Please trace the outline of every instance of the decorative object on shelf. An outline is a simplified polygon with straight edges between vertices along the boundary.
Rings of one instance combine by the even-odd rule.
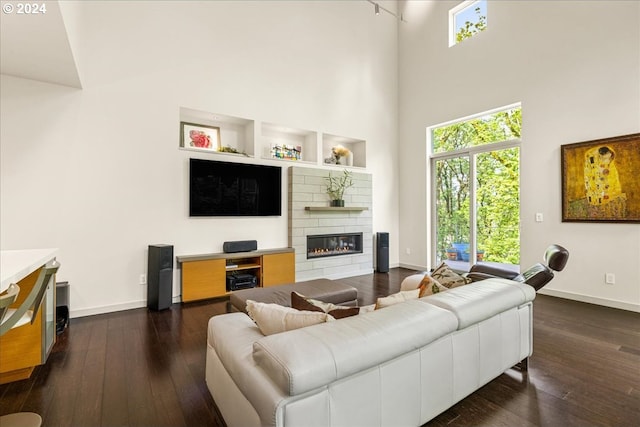
[[[220,128],[212,126],[198,124],[186,122],[180,122],[181,128],[181,135],[180,146],[186,148],[208,151],[220,151]]]
[[[348,166],[353,166],[353,155],[351,151],[347,148],[341,145],[337,145],[331,148],[331,157],[325,159],[325,163],[330,164],[336,164]]]
[[[330,198],[330,206],[335,207],[344,207],[344,201],[343,197],[346,190],[354,185],[351,172],[345,169],[341,176],[332,176],[331,171],[327,177],[325,177],[326,183],[326,191]]]
[[[285,144],[280,145],[278,144],[271,144],[271,149],[270,151],[271,157],[280,159],[291,160],[301,160],[302,146],[296,146]]]
[[[561,146],[562,181],[562,222],[625,222],[640,223],[640,181],[637,177],[637,173],[640,168],[640,133],[628,135],[564,145]]]
[[[448,248],[446,250],[447,259],[452,260],[457,260],[458,254],[456,248],[452,247]]]
[[[220,147],[217,151],[226,153],[239,154],[246,156],[248,156],[245,151],[241,152],[239,151],[233,147],[232,147],[228,145],[226,146]]]

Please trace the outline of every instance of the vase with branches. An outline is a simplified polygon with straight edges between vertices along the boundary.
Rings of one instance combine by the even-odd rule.
[[[330,205],[333,206],[344,207],[344,193],[346,190],[354,185],[351,172],[345,169],[342,175],[334,176],[330,172],[328,177],[325,178],[326,184],[326,191],[330,199]]]

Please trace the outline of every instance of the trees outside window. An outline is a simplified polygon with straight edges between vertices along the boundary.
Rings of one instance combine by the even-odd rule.
[[[449,47],[457,44],[483,31],[487,28],[487,0],[467,0],[450,10],[449,15]]]
[[[521,110],[519,106],[468,120],[433,128],[431,132],[432,152],[431,157],[433,208],[435,214],[434,229],[435,241],[433,245],[436,263],[446,259],[471,263],[479,261],[518,265],[520,252],[519,235],[519,153],[521,122]]]

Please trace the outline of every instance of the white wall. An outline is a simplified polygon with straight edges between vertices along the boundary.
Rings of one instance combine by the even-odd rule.
[[[521,101],[523,119],[521,161],[521,264],[525,267],[539,261],[547,245],[559,242],[572,252],[567,266],[542,292],[627,309],[640,310],[640,226],[633,224],[561,223],[560,145],[640,132],[640,2],[618,1],[490,1],[488,5],[488,29],[482,33],[449,49],[447,38],[448,12],[458,1],[407,1],[402,12],[408,22],[400,25],[400,126],[400,260],[402,265],[427,266],[429,237],[425,181],[427,174],[425,127]],[[614,286],[604,284],[605,272],[615,272],[617,282]],[[545,221],[539,224],[534,221],[536,211],[543,213]],[[411,248],[411,255],[405,254],[404,248]]]
[[[176,255],[218,252],[226,240],[257,239],[260,248],[287,247],[287,218],[189,219],[187,193],[188,158],[207,156],[178,149],[180,106],[367,140],[367,171],[374,175],[373,229],[391,232],[391,264],[398,264],[397,75],[397,22],[387,13],[376,17],[367,2],[127,2],[93,2],[65,3],[62,10],[84,89],[80,90],[3,75],[1,82],[1,161],[0,246],[4,249],[59,247],[62,266],[58,279],[71,282],[71,316],[92,314],[146,305],[146,287],[138,284],[139,275],[146,272],[147,244],[173,243]],[[179,294],[179,275],[175,272],[174,296]],[[286,182],[283,178],[283,212],[286,212]]]

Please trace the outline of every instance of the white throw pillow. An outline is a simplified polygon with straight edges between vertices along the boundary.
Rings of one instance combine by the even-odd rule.
[[[378,298],[376,304],[375,309],[378,309],[386,307],[409,300],[418,299],[420,293],[420,289],[415,289],[413,290],[405,291],[401,291],[397,293],[390,295],[386,297]]]
[[[376,303],[368,305],[359,307],[359,314],[362,314],[374,311],[376,307]]]
[[[270,335],[291,330],[326,322],[328,314],[321,312],[301,311],[288,307],[281,306],[277,304],[272,304],[262,303],[251,300],[247,300],[247,312],[252,319],[264,335]]]

